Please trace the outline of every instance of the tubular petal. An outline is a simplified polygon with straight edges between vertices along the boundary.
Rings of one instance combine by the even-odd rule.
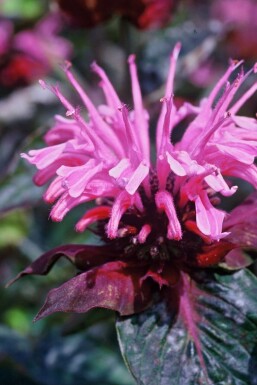
[[[128,60],[130,71],[132,89],[134,105],[135,115],[135,123],[138,135],[140,139],[140,147],[144,158],[149,161],[150,159],[150,149],[148,129],[148,122],[145,111],[143,105],[141,91],[138,79],[137,70],[135,63],[135,55],[130,55]]]
[[[148,224],[144,224],[146,225],[143,225],[138,235],[138,239],[139,243],[144,244],[149,234],[151,233],[152,229],[150,225]]]
[[[86,213],[80,220],[76,225],[76,230],[80,232],[82,232],[91,224],[99,220],[101,220],[109,218],[111,213],[111,208],[108,206],[99,206],[101,207],[96,207],[87,211]]]
[[[156,194],[155,199],[156,204],[157,208],[161,211],[164,211],[167,216],[169,221],[167,237],[170,239],[180,240],[182,237],[182,232],[180,223],[177,216],[173,200],[170,194],[166,191],[160,191]]]
[[[113,205],[111,213],[111,217],[108,223],[107,228],[107,234],[110,239],[117,237],[117,232],[120,220],[122,216],[131,205],[132,203],[132,198],[126,191],[122,191],[118,196],[115,201]]]

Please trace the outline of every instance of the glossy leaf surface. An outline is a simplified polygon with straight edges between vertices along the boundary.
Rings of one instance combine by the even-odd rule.
[[[217,385],[252,385],[257,384],[257,303],[256,299],[257,287],[257,280],[248,270],[242,270],[233,274],[222,275],[206,273],[196,276],[195,282],[191,282],[190,287],[184,287],[184,293],[189,301],[185,304],[180,298],[180,305],[177,310],[173,304],[174,298],[167,296],[167,301],[157,304],[143,313],[129,318],[121,317],[117,322],[117,328],[122,352],[125,360],[132,373],[140,385],[198,385],[202,384]]]

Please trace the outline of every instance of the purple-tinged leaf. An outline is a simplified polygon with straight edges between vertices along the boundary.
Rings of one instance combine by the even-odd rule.
[[[234,249],[229,252],[225,257],[225,258],[224,262],[220,264],[220,266],[229,270],[238,270],[245,267],[249,266],[255,261],[248,254],[241,249]]]
[[[235,208],[230,214],[228,218],[224,223],[224,231],[227,231],[231,233],[226,237],[228,241],[244,249],[257,249],[257,193],[254,192],[240,205]]]
[[[50,291],[44,304],[35,319],[38,320],[55,312],[74,312],[81,313],[86,312],[93,308],[99,307],[111,309],[117,311],[122,315],[128,315],[143,310],[148,306],[152,299],[151,290],[153,282],[149,280],[142,282],[140,278],[144,273],[145,268],[130,266],[123,262],[119,261],[115,262],[109,262],[99,267],[95,267],[89,271],[80,274],[66,282],[61,286]]]
[[[8,286],[12,284],[17,280],[22,277],[28,275],[46,275],[50,271],[53,266],[59,259],[59,258],[64,257],[71,261],[77,268],[81,270],[86,271],[94,267],[115,259],[115,254],[111,248],[107,246],[76,245],[78,244],[68,244],[53,249],[45,253],[37,259],[30,265],[21,272],[12,280],[8,284]]]
[[[195,280],[174,289],[166,296],[166,300],[156,304],[142,313],[129,317],[120,317],[117,324],[120,346],[127,365],[139,385],[147,385],[252,385],[257,384],[257,305],[256,297],[257,287],[257,278],[246,269],[234,273],[220,275],[203,271],[197,274]]]
[[[212,266],[219,263],[221,261],[222,261],[228,252],[235,248],[235,245],[230,242],[221,240],[221,241],[217,243],[217,242],[212,244],[203,246],[201,252],[196,256],[197,264],[200,267],[207,267]]]
[[[163,286],[167,286],[171,287],[177,284],[180,278],[180,273],[176,266],[173,265],[169,263],[168,264],[156,262],[150,265],[145,274],[141,279],[141,282],[150,278],[152,280],[157,284],[160,290]]]

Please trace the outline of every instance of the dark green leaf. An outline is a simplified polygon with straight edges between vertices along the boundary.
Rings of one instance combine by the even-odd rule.
[[[257,192],[254,192],[241,204],[235,208],[231,211],[229,216],[224,222],[224,230],[230,232],[231,232],[226,239],[239,247],[249,250],[256,250],[257,244],[257,207],[256,203],[257,199]]]
[[[42,193],[43,189],[38,187],[34,185],[29,174],[24,172],[24,174],[16,175],[15,174],[11,177],[6,179],[5,181],[0,184],[0,214],[16,208],[23,207],[31,207],[37,203],[42,197]]]
[[[4,385],[34,385],[39,384],[35,381],[34,381],[26,369],[28,367],[33,367],[33,363],[32,356],[28,342],[24,337],[22,337],[15,332],[8,328],[4,327],[0,327],[0,383]]]
[[[256,299],[257,287],[257,279],[248,270],[242,270],[233,274],[215,275],[202,273],[196,277],[196,281],[180,290],[180,304],[178,312],[172,304],[172,297],[167,297],[167,301],[159,303],[143,313],[129,317],[118,318],[117,327],[121,348],[125,360],[132,373],[140,385],[208,385],[257,385],[257,303]]]
[[[42,13],[44,4],[42,3],[44,2],[40,2],[33,0],[10,0],[3,2],[2,8],[1,10],[5,16],[18,16],[26,18],[33,18],[37,17]]]
[[[14,246],[20,243],[23,238],[27,235],[28,229],[27,218],[25,214],[22,210],[18,210],[10,213],[1,219],[0,224],[0,247]]]
[[[238,270],[251,265],[254,261],[254,259],[248,254],[241,249],[235,249],[231,251],[225,256],[224,262],[221,263],[220,266],[228,270]]]
[[[112,342],[113,338],[113,330],[107,325],[99,324],[88,331],[67,336],[61,336],[56,330],[46,335],[42,339],[37,341],[22,337],[8,328],[0,327],[0,385],[6,385],[91,385],[133,385],[133,380],[125,368],[119,353],[115,348]]]

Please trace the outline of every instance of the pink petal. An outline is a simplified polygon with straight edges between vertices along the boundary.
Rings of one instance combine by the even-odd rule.
[[[111,213],[111,209],[110,206],[100,206],[91,209],[87,211],[85,215],[84,215],[76,225],[76,230],[80,232],[84,231],[89,225],[99,220],[101,220],[109,218]]]
[[[142,152],[143,158],[149,161],[150,159],[150,147],[148,129],[148,121],[146,118],[146,114],[143,107],[142,97],[139,83],[138,79],[137,70],[135,63],[135,55],[130,55],[128,61],[130,69],[130,72],[132,88],[133,99],[135,112],[135,126],[137,130],[137,133],[140,139],[140,148]]]
[[[21,157],[26,159],[31,163],[36,165],[38,169],[44,169],[56,160],[57,160],[64,150],[66,146],[65,142],[61,144],[37,150],[30,150],[28,154],[28,155],[23,153],[22,152]]]
[[[115,201],[112,208],[111,217],[108,223],[107,230],[108,237],[111,239],[117,237],[117,232],[119,224],[119,222],[122,216],[131,205],[133,200],[131,196],[125,191],[122,191],[118,196]]]
[[[133,173],[128,182],[125,188],[127,192],[131,195],[133,195],[137,190],[140,185],[149,173],[149,167],[144,161],[139,164],[139,165]]]
[[[180,223],[177,216],[173,200],[170,194],[166,191],[159,191],[155,196],[155,200],[157,208],[161,211],[164,211],[168,218],[169,222],[167,236],[170,239],[180,240],[182,237],[182,232]]]
[[[119,178],[123,172],[129,168],[131,164],[130,165],[130,160],[127,158],[123,158],[116,166],[109,170],[109,174],[110,176],[115,178]]]
[[[150,225],[148,224],[144,224],[146,225],[143,225],[138,235],[138,240],[140,244],[145,243],[146,240],[148,236],[151,232],[152,229]]]
[[[169,164],[171,169],[176,175],[181,176],[185,176],[186,174],[186,172],[184,168],[179,161],[176,160],[172,155],[167,152],[166,151],[167,160]]]

